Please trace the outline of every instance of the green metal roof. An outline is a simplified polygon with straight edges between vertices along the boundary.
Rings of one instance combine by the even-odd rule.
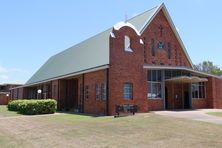
[[[26,85],[36,84],[37,83],[59,77],[75,73],[92,68],[110,64],[109,63],[109,39],[110,33],[113,29],[111,28],[90,38],[59,53],[51,57],[27,82]],[[155,7],[151,9],[132,18],[128,20],[128,22],[135,26],[137,30],[139,30],[140,31],[145,24],[146,21],[150,19],[157,9],[157,7]]]

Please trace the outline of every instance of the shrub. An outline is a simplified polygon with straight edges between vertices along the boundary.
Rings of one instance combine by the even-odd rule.
[[[11,111],[19,111],[19,104],[23,102],[23,100],[12,100],[14,101],[10,101],[8,104],[8,110]]]
[[[8,107],[9,110],[13,111],[17,111],[22,114],[30,115],[43,114],[50,114],[55,113],[56,109],[57,103],[55,100],[49,99],[36,100],[32,99],[33,100],[16,100],[9,102]]]

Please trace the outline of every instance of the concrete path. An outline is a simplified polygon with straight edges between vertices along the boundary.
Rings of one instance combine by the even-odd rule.
[[[222,124],[222,117],[212,116],[214,115],[208,115],[207,112],[222,112],[222,109],[199,109],[197,110],[184,110],[168,111],[154,111],[155,114],[157,114],[161,115],[174,117],[178,118],[182,118],[194,120],[207,122],[219,124]]]

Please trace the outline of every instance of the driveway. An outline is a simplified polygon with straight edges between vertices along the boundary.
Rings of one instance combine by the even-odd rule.
[[[194,120],[207,122],[219,124],[222,124],[222,117],[212,116],[214,115],[209,115],[206,113],[211,112],[222,112],[222,109],[199,109],[197,110],[183,110],[167,111],[154,111],[154,113],[159,115],[168,116],[179,118],[182,118]]]

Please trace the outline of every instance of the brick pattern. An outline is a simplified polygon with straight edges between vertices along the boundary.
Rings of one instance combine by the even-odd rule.
[[[143,40],[145,38],[146,47],[145,51],[146,55],[145,63],[148,64],[162,65],[162,64],[166,65],[175,66],[180,66],[191,67],[185,54],[175,35],[168,22],[162,10],[161,10],[152,21],[148,28],[143,32],[142,36]],[[152,57],[151,43],[151,39],[154,39],[156,55]],[[165,47],[163,48],[165,49],[159,49],[158,50],[157,45],[159,41],[163,42]],[[171,49],[171,59],[168,59],[168,43],[170,43]],[[159,28],[161,24],[163,31],[162,36]]]
[[[84,113],[90,113],[104,115],[106,114],[106,100],[102,100],[100,96],[100,98],[98,101],[96,98],[96,84],[99,84],[101,86],[102,83],[106,83],[106,75],[107,71],[105,70],[99,70],[101,71],[92,72],[85,74],[84,75],[84,84],[85,88],[87,85],[89,88],[89,98],[87,99],[85,95],[84,98]]]
[[[219,108],[222,109],[222,79],[216,79],[215,77],[216,81],[215,79],[216,83],[215,90],[214,90],[216,94],[215,101],[215,108]]]
[[[195,109],[207,108],[207,100],[205,99],[192,99],[192,108]]]
[[[52,95],[52,99],[54,99],[58,101],[59,97],[58,91],[59,87],[59,80],[55,80],[51,82],[52,88],[51,86],[52,91],[51,89]]]
[[[144,112],[148,111],[148,106],[146,102],[147,102],[146,93],[146,83],[147,79],[146,76],[146,72],[143,68],[143,45],[139,43],[140,38],[132,28],[126,26],[121,28],[121,29],[117,31],[113,30],[114,34],[115,34],[116,38],[110,38],[110,58],[109,81],[109,113],[113,115],[114,113],[115,115],[115,105],[132,104],[137,105],[139,106],[139,110],[140,112]],[[133,84],[133,99],[131,100],[125,100],[123,96],[123,87],[125,82],[129,82]],[[124,51],[124,37],[125,35],[129,36],[131,40],[131,47],[133,50],[133,52],[128,52]]]
[[[109,90],[110,97],[109,106],[111,114],[115,114],[115,105],[130,104],[138,105],[140,109],[139,112],[146,112],[149,110],[159,110],[164,108],[164,104],[163,100],[155,100],[147,99],[147,85],[146,70],[142,69],[144,64],[153,64],[158,65],[165,64],[163,65],[182,66],[191,67],[186,57],[167,20],[162,11],[161,10],[153,20],[149,26],[143,33],[141,37],[137,36],[133,29],[127,27],[123,27],[117,31],[113,30],[114,35],[115,33],[116,38],[110,38],[110,79],[109,77],[110,85],[109,84],[110,92]],[[133,100],[124,100],[123,95],[123,86],[124,82],[129,82],[133,83]],[[134,51],[131,53],[124,51],[124,36],[127,35],[131,40],[131,47]],[[152,56],[151,39],[154,39],[154,43],[156,54],[155,58]],[[165,45],[165,49],[157,49],[157,41],[162,41]],[[168,49],[167,45],[169,42],[171,45],[171,59],[168,59]],[[161,24],[164,29],[161,37],[159,28]],[[145,44],[143,45],[138,42],[142,38]],[[176,106],[181,106],[181,102],[175,102]]]
[[[148,102],[148,110],[150,111],[163,110],[164,108],[164,100],[162,99],[149,99]]]
[[[10,96],[6,96],[6,94],[0,94],[0,105],[7,105],[9,100]]]
[[[193,99],[193,108],[222,108],[222,79],[220,79],[212,77],[208,77],[208,82],[206,84],[206,95],[207,95],[206,99]]]
[[[208,80],[208,82],[206,82],[206,92],[207,98],[206,103],[208,108],[212,108],[216,105],[214,105],[215,91],[214,92],[215,88],[215,79],[213,77],[209,77]]]

